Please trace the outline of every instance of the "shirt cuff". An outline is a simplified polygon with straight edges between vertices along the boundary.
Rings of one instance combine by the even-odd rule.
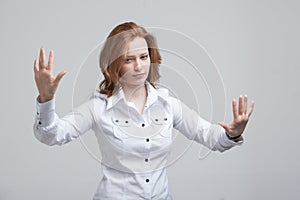
[[[241,145],[244,141],[244,139],[242,135],[237,139],[236,140],[232,140],[227,137],[229,136],[227,136],[224,128],[222,128],[223,130],[221,134],[222,141],[223,141],[226,146],[230,146]]]
[[[42,103],[39,102],[37,97],[36,102],[36,109],[37,113],[36,114],[37,118],[37,122],[40,127],[44,127],[48,126],[54,122],[55,118],[55,102],[54,98],[46,102]]]

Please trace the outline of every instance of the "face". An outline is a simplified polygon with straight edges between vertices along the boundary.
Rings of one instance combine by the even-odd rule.
[[[148,76],[150,67],[150,63],[151,63],[148,50],[148,46],[146,40],[143,38],[137,37],[130,42],[128,50],[125,56],[125,60],[123,65],[121,67],[121,74],[120,83],[123,84],[130,86],[138,86],[143,85],[146,80]]]

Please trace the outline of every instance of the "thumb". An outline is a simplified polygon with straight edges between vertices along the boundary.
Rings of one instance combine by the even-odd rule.
[[[227,133],[229,131],[229,127],[226,123],[225,125],[225,122],[219,122],[218,124],[223,127],[226,131]]]
[[[67,73],[67,71],[63,71],[59,73],[56,77],[54,81],[55,84],[58,85],[63,76]]]

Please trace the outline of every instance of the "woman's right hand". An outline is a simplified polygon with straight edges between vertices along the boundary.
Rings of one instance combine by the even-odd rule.
[[[39,60],[38,62],[35,58],[34,63],[34,76],[39,95],[38,101],[41,103],[48,101],[54,98],[54,95],[61,79],[66,73],[66,71],[63,71],[58,74],[55,78],[52,76],[53,62],[54,57],[54,53],[51,49],[49,56],[48,62],[46,62],[46,58],[44,49],[42,48],[41,47],[39,56]]]

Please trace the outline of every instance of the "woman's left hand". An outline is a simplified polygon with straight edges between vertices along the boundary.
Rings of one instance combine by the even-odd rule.
[[[239,103],[238,107],[235,99],[232,100],[232,106],[234,119],[232,123],[229,125],[228,125],[223,122],[219,122],[219,123],[226,131],[226,132],[229,136],[230,137],[236,137],[242,134],[246,126],[252,112],[254,108],[254,101],[252,101],[248,110],[247,111],[248,97],[245,95],[244,97],[240,96],[239,97]]]

